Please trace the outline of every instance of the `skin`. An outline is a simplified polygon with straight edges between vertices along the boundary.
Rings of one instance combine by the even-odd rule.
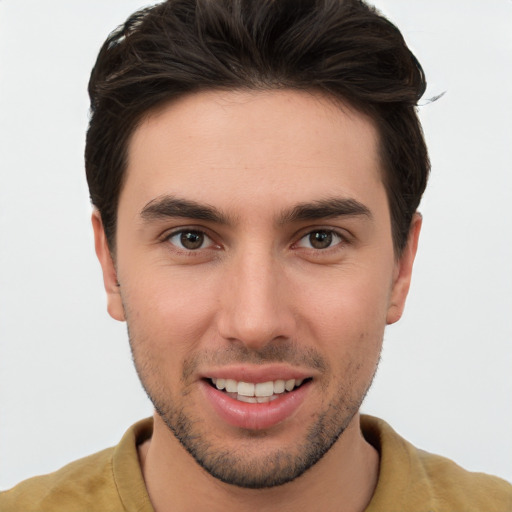
[[[263,92],[213,91],[189,95],[148,115],[136,130],[130,142],[126,180],[120,196],[115,258],[109,252],[98,212],[93,214],[96,249],[103,271],[110,315],[119,321],[127,320],[137,373],[157,409],[153,438],[139,448],[142,471],[156,512],[171,510],[365,510],[378,480],[378,453],[361,437],[358,410],[377,368],[385,326],[400,319],[408,291],[421,223],[419,214],[413,218],[408,244],[401,255],[394,255],[389,210],[378,157],[378,136],[371,120],[358,112],[316,94],[284,90]],[[268,375],[296,374],[309,379],[299,404],[280,421],[265,428],[233,426],[220,416],[205,393],[207,376],[222,376],[224,372],[262,383]],[[203,208],[177,215],[176,198]],[[199,241],[198,249],[184,248],[183,233]],[[328,201],[340,211],[317,208]],[[310,214],[292,215],[308,204]],[[213,210],[217,217],[203,215],[205,206]]]

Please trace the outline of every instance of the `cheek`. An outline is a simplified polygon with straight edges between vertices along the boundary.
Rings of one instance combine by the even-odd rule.
[[[343,392],[349,394],[353,391],[362,394],[372,380],[380,355],[385,326],[389,291],[388,283],[383,279],[383,273],[374,273],[367,270],[363,272],[354,268],[352,272],[343,272],[317,288],[311,284],[308,294],[303,294],[304,300],[302,308],[304,315],[300,331],[307,334],[309,340],[328,357],[333,374],[331,384],[341,385]]]
[[[310,278],[301,284],[302,293],[295,291],[294,298],[302,297],[302,310],[308,318],[311,325],[316,325],[319,329],[332,331],[333,335],[350,333],[352,338],[365,338],[373,332],[382,332],[386,322],[386,316],[389,304],[390,284],[389,272],[377,272],[370,268],[353,268],[330,274],[327,279]]]
[[[137,278],[133,279],[123,287],[123,300],[132,337],[160,350],[163,358],[171,346],[175,357],[181,353],[185,354],[199,342],[211,325],[215,307],[216,298],[208,282],[182,272],[174,272],[169,268],[159,272],[151,271],[138,273]]]

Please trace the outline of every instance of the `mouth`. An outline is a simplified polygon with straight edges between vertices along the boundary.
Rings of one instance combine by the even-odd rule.
[[[202,387],[207,404],[211,406],[217,417],[229,425],[246,430],[259,430],[272,428],[296,416],[302,405],[311,394],[313,377],[285,368],[281,372],[278,368],[256,369],[238,367],[234,369],[229,369],[225,372],[218,370],[212,375],[205,375],[202,379]],[[236,374],[240,375],[244,380],[236,380]]]
[[[232,379],[216,378],[205,379],[211,386],[224,393],[231,398],[241,402],[257,404],[268,403],[285,396],[287,394],[295,391],[308,382],[312,380],[311,378],[301,379],[279,379],[271,381],[257,383],[238,381]]]

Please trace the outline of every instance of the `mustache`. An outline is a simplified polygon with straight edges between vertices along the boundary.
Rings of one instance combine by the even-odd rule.
[[[188,381],[191,375],[195,374],[200,367],[209,366],[221,366],[234,363],[260,365],[271,363],[285,362],[292,365],[309,368],[320,372],[324,372],[328,369],[328,365],[325,359],[317,350],[307,347],[298,347],[290,341],[277,341],[270,343],[259,349],[251,349],[240,343],[235,343],[222,349],[212,350],[204,350],[199,353],[194,354],[185,359],[183,366],[182,377],[184,382]]]

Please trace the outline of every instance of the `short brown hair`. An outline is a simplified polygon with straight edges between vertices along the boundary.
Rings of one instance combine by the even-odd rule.
[[[316,90],[347,103],[372,118],[380,134],[380,153],[391,216],[395,252],[399,255],[406,244],[411,220],[426,186],[430,165],[421,127],[416,112],[416,106],[426,87],[423,69],[406,45],[400,31],[373,8],[358,0],[168,0],[163,3],[137,12],[111,34],[102,46],[89,83],[91,114],[85,149],[86,172],[92,202],[100,212],[111,251],[115,248],[116,215],[126,165],[128,140],[143,116],[160,104],[192,92],[213,89],[281,89]]]

